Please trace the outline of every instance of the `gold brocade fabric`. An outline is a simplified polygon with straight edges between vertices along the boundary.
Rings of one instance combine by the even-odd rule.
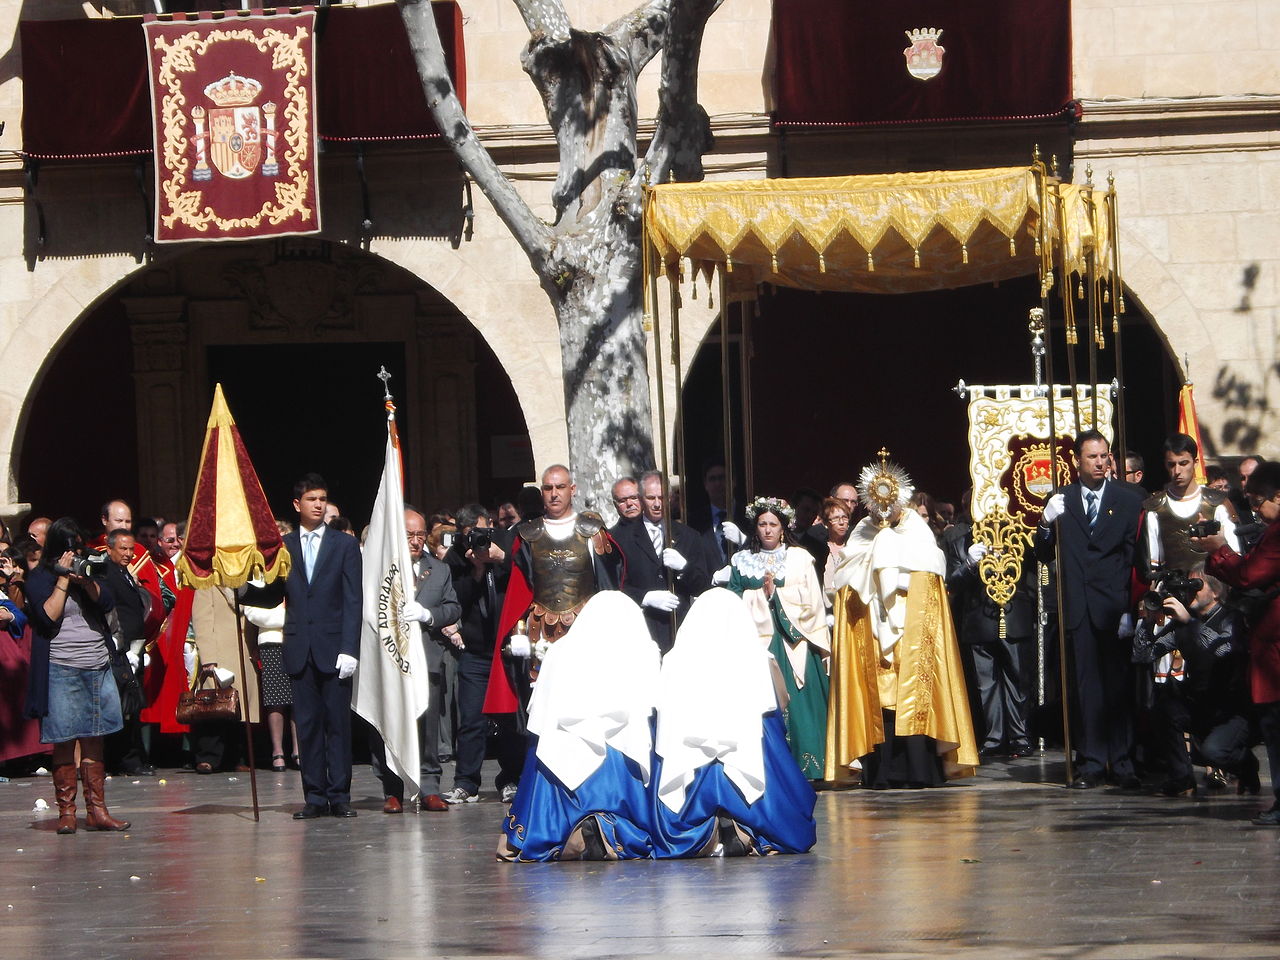
[[[736,290],[762,282],[805,289],[897,293],[957,287],[1038,273],[1042,261],[1035,248],[1041,217],[1040,185],[1033,167],[1010,167],[979,170],[824,178],[806,178],[657,185],[649,191],[645,214],[645,232],[654,249],[653,270],[687,256],[705,273],[723,264],[729,285]],[[1059,231],[1057,210],[1049,211],[1050,243],[1064,243],[1068,268],[1082,271],[1086,253],[1097,245],[1099,274],[1106,275],[1110,265],[1109,238],[1100,190],[1091,206],[1082,187],[1061,184],[1063,230]],[[1057,204],[1056,187],[1050,189],[1050,203]]]
[[[904,634],[894,649],[896,670],[895,725],[898,736],[924,735],[935,739],[948,778],[971,776],[978,759],[957,641],[942,579],[933,573],[912,572]],[[878,642],[872,633],[869,612],[851,587],[844,587],[836,597],[824,779],[837,780],[849,777],[849,763],[872,752],[885,738],[881,710],[885,707],[880,690],[883,670]]]

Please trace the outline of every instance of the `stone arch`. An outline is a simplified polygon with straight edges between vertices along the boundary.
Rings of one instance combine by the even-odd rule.
[[[462,245],[412,240],[390,240],[365,254],[411,275],[452,304],[492,350],[514,389],[528,428],[535,462],[548,462],[565,458],[567,443],[563,423],[561,370],[559,364],[558,331],[551,308],[530,270],[511,279],[495,278],[491,269],[496,257],[506,260],[523,255],[507,236]],[[87,316],[146,272],[199,252],[184,250],[141,265],[131,256],[39,260],[32,270],[17,271],[15,259],[6,274],[25,286],[12,299],[19,301],[12,337],[0,349],[0,364],[8,372],[0,389],[0,474],[8,483],[0,510],[11,516],[23,509],[17,484],[17,461],[32,402],[52,361]],[[514,312],[523,318],[520,324],[509,322]]]

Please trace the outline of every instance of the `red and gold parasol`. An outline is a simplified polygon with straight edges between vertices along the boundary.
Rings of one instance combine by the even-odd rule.
[[[217,586],[236,588],[255,578],[269,583],[289,573],[291,562],[259,480],[247,453],[219,383],[215,390],[187,525],[183,550],[176,565],[183,583],[198,588]]]

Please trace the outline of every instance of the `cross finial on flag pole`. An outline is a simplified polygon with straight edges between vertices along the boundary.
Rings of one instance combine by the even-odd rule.
[[[385,368],[385,366],[381,366],[380,371],[376,376],[383,381],[385,395],[384,400],[389,401],[393,399],[389,389],[389,382],[391,375]]]

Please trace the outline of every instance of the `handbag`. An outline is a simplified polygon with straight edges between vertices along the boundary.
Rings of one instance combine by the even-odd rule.
[[[146,700],[136,672],[123,651],[109,649],[110,667],[118,689],[122,716],[126,719],[137,717],[146,706]]]
[[[184,692],[180,695],[176,711],[177,722],[187,725],[223,721],[235,721],[240,719],[240,701],[238,692],[234,686],[219,687],[214,673],[217,663],[207,663],[202,665],[195,688]],[[213,687],[206,689],[204,684],[211,679],[214,683]]]

